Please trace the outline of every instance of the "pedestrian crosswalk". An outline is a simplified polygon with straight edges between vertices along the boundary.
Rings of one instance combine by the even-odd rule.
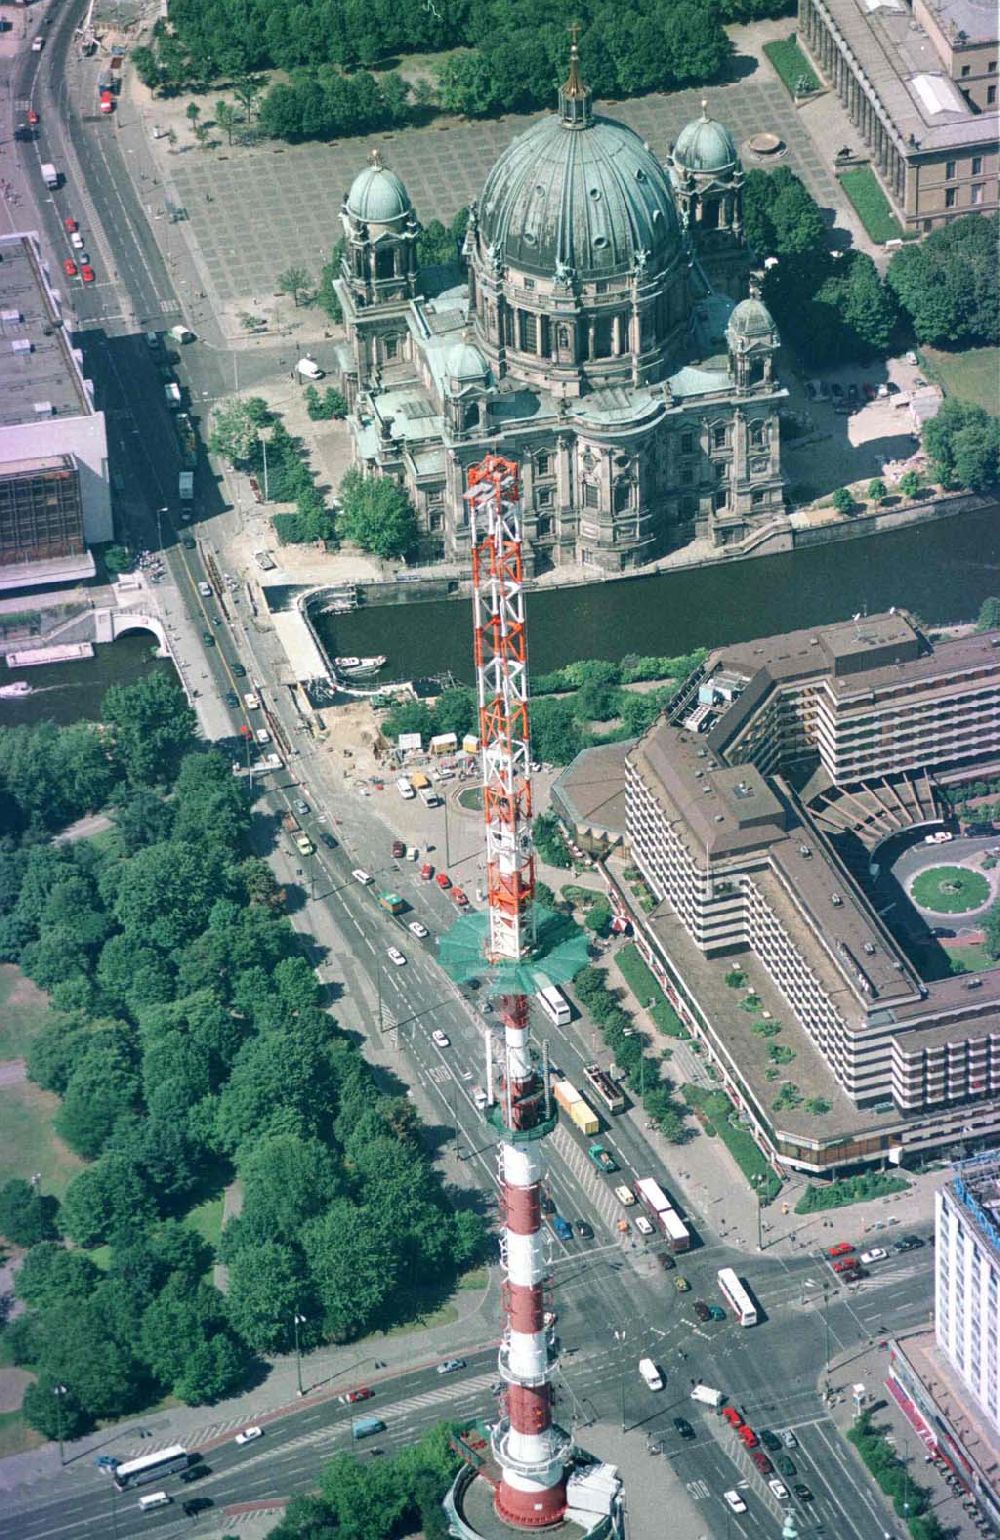
[[[696,1501],[701,1501],[708,1498],[711,1494],[708,1484],[704,1480],[698,1479],[685,1482],[685,1488],[689,1495]]]

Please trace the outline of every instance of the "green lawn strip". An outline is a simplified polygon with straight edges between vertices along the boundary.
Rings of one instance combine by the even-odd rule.
[[[987,878],[980,873],[959,866],[942,866],[923,871],[916,876],[910,885],[910,895],[919,906],[936,914],[960,914],[979,909],[989,900],[991,888]]]
[[[0,1061],[25,1057],[32,1042],[52,1015],[46,996],[13,964],[0,965]]]
[[[871,168],[864,166],[844,172],[838,180],[871,239],[881,244],[892,239],[903,239],[905,233],[894,214],[888,200]]]
[[[41,1191],[62,1198],[69,1181],[85,1164],[56,1135],[52,1127],[52,1119],[60,1104],[57,1096],[30,1083],[25,1083],[0,1088],[0,1184],[14,1176],[29,1181],[39,1172]]]
[[[700,1112],[708,1119],[711,1131],[718,1135],[726,1145],[740,1169],[754,1188],[759,1187],[765,1204],[772,1202],[781,1190],[781,1181],[773,1171],[747,1129],[730,1121],[735,1110],[728,1096],[721,1090],[708,1090],[687,1082],[680,1090],[688,1105]]]
[[[222,1232],[224,1197],[221,1193],[209,1198],[190,1210],[184,1219],[184,1223],[203,1237],[213,1250],[217,1251]]]
[[[960,352],[949,352],[925,346],[920,349],[920,357],[926,374],[942,387],[946,394],[980,406],[993,415],[997,413],[997,382],[1000,377],[1000,347],[973,348]]]
[[[0,1458],[4,1458],[42,1445],[45,1441],[41,1434],[28,1427],[19,1411],[0,1413]]]
[[[795,1207],[795,1214],[805,1214],[843,1207],[856,1203],[893,1195],[908,1190],[911,1184],[901,1177],[876,1172],[841,1179],[820,1187],[809,1185]]]
[[[789,38],[765,43],[763,50],[791,95],[795,98],[820,89],[820,82],[811,65],[799,46],[793,33]]]
[[[486,1289],[489,1281],[489,1273],[487,1267],[477,1267],[470,1270],[459,1277],[456,1287],[461,1291]]]
[[[944,1540],[945,1531],[930,1508],[931,1490],[917,1483],[909,1468],[909,1460],[901,1458],[894,1444],[886,1436],[886,1428],[874,1425],[871,1412],[865,1412],[857,1422],[847,1430],[846,1437],[855,1446],[862,1461],[892,1505],[898,1516],[904,1517],[913,1540]]]
[[[628,944],[616,954],[615,961],[629,989],[641,1007],[647,1010],[658,1028],[665,1035],[687,1041],[691,1036],[665,996],[659,984],[634,944]],[[647,1003],[651,998],[654,1002],[651,1007]]]

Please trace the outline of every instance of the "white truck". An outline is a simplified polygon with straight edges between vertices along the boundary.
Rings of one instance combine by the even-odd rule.
[[[194,476],[192,471],[180,471],[178,478],[178,495],[181,503],[192,502],[194,494]]]
[[[172,381],[164,385],[164,390],[166,402],[170,410],[179,410],[182,403],[182,398],[180,386],[176,381]]]
[[[52,189],[57,189],[60,184],[60,174],[53,163],[42,163],[40,168],[43,181],[46,187]]]
[[[396,787],[401,797],[405,800],[409,800],[414,798],[416,794],[413,787],[408,778],[404,777],[399,777],[396,781]]]
[[[715,1410],[721,1407],[726,1398],[719,1390],[701,1383],[696,1383],[690,1392],[690,1398]]]

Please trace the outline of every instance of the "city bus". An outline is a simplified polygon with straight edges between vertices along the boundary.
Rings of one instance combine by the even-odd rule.
[[[542,989],[537,992],[536,998],[543,1011],[553,1025],[559,1027],[568,1025],[571,1020],[571,1008],[564,994],[558,987],[550,986]]]
[[[732,1269],[727,1268],[717,1271],[717,1283],[720,1291],[742,1327],[749,1327],[755,1325],[758,1319],[756,1307],[746,1289]]]
[[[187,1469],[191,1461],[184,1446],[176,1445],[120,1464],[113,1471],[113,1479],[118,1490],[123,1491],[153,1481],[157,1481],[168,1475]]]

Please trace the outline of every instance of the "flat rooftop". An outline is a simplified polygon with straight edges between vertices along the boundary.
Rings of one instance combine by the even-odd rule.
[[[51,417],[90,416],[94,410],[65,330],[59,305],[43,270],[36,236],[24,232],[0,237],[0,430]]]
[[[1000,1477],[1000,1454],[997,1447],[995,1432],[937,1345],[933,1330],[927,1329],[893,1340],[893,1352],[906,1361],[961,1442],[966,1452],[978,1465],[995,1489]]]
[[[934,18],[944,35],[953,43],[961,42],[967,46],[998,41],[998,13],[994,0],[923,0],[923,6]]]

